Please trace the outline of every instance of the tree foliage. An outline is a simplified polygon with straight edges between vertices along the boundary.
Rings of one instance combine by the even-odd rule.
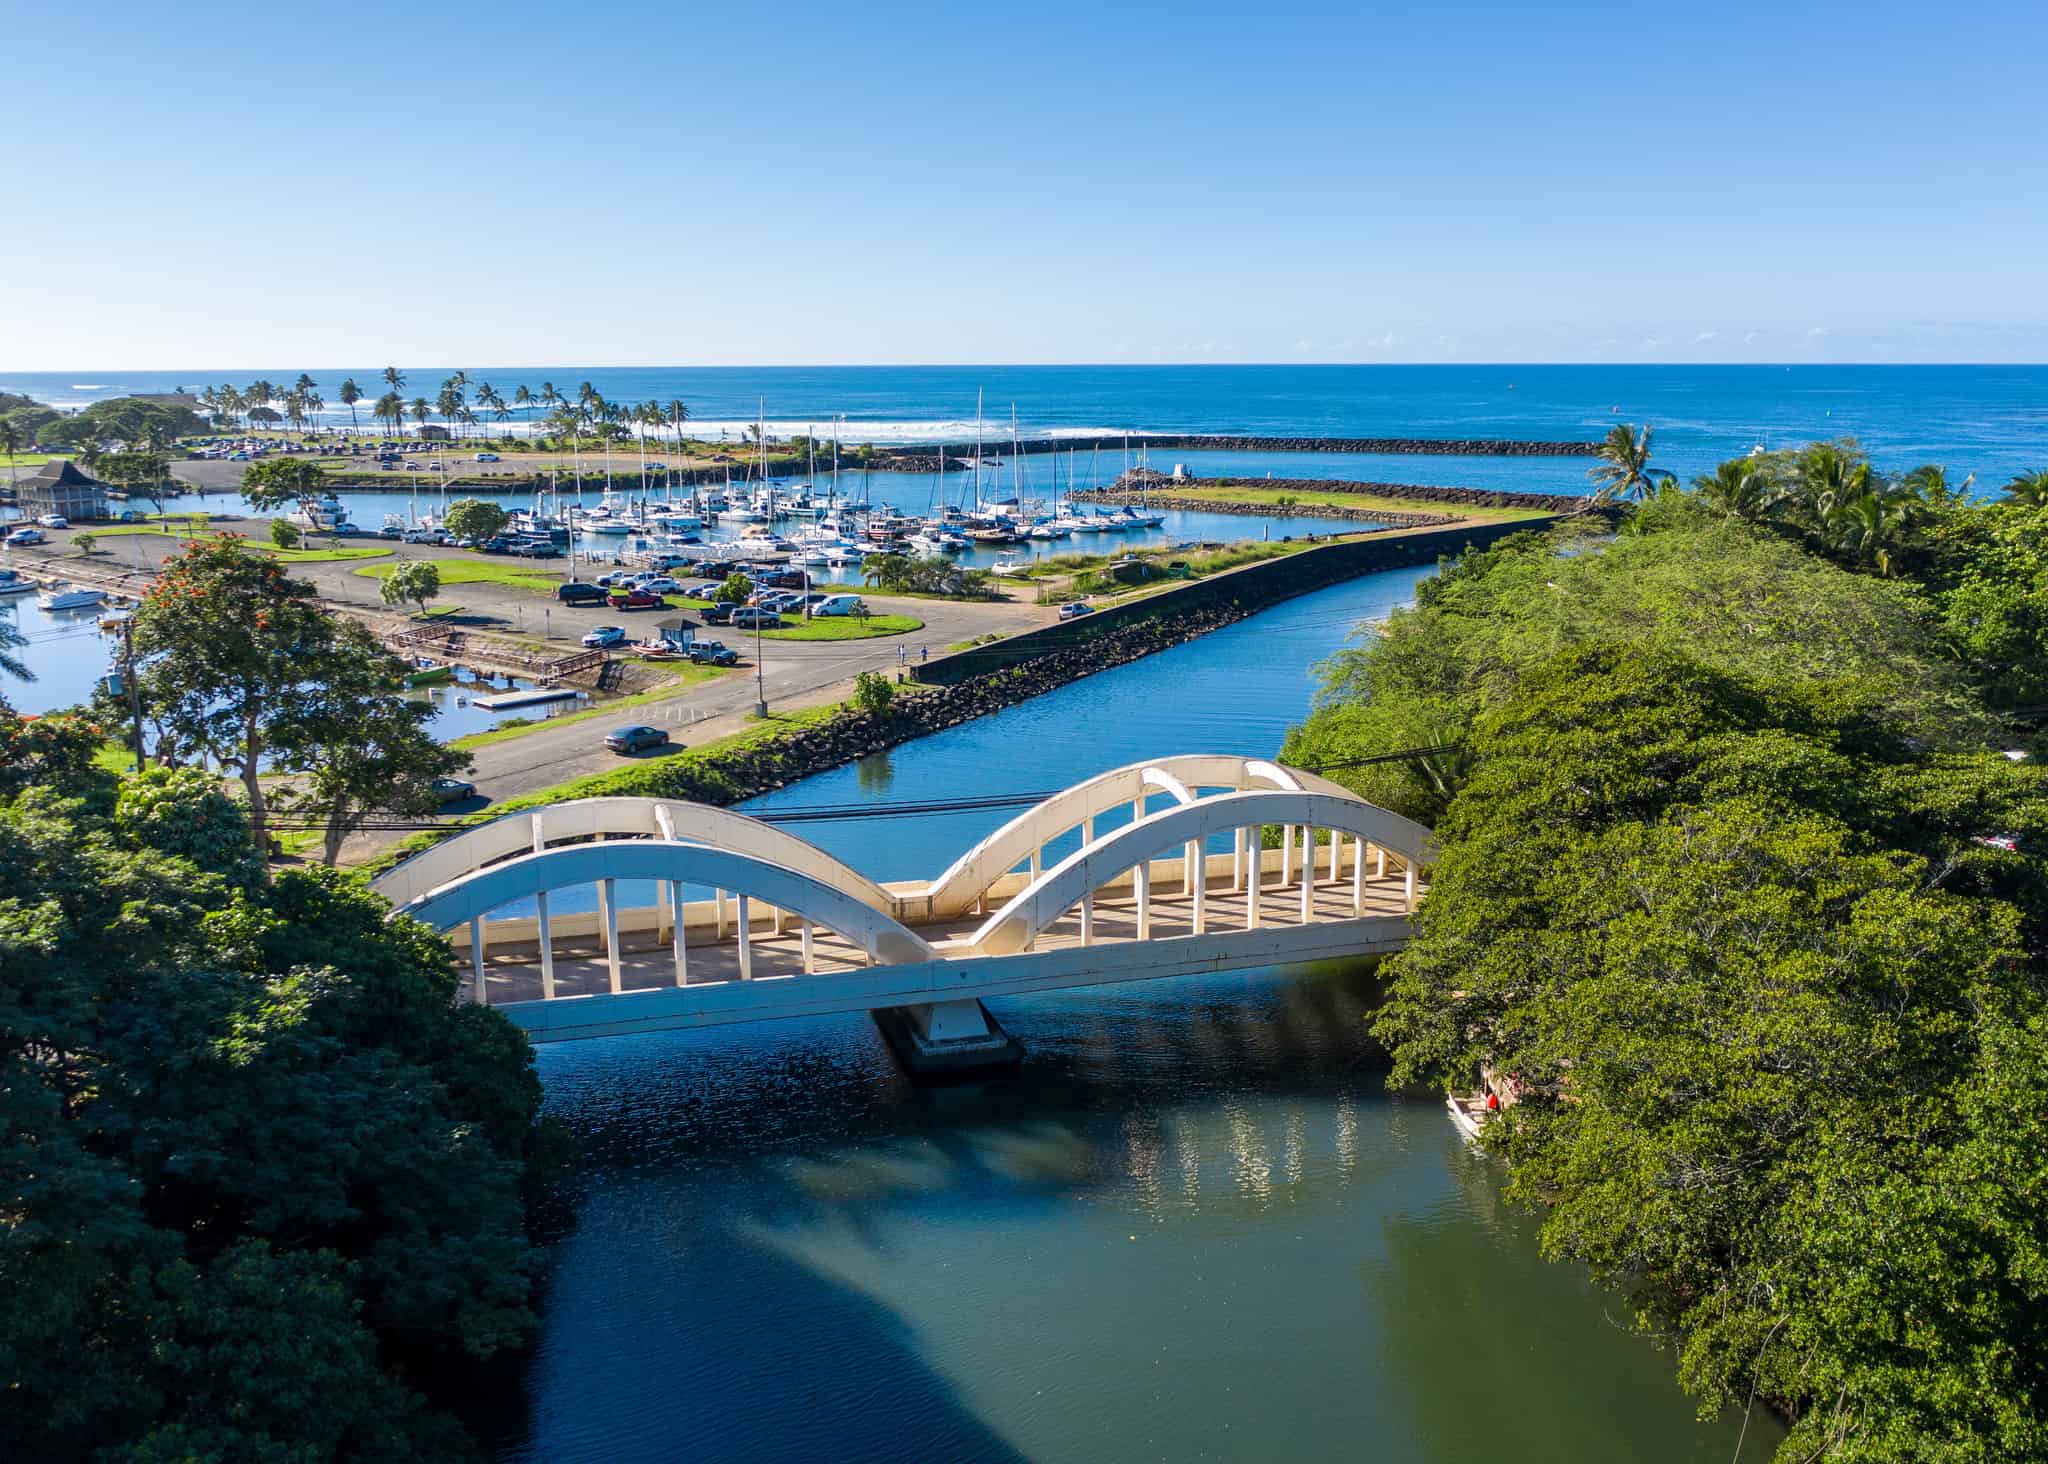
[[[2006,733],[1980,701],[2002,617],[1964,614],[1962,586],[2015,605],[2037,590],[2033,509],[1978,506],[1922,475],[1911,532],[1885,542],[1892,564],[1813,531],[1798,500],[1769,511],[1775,469],[1748,462],[1643,501],[1610,542],[1579,529],[1524,535],[1461,558],[1370,640],[1328,665],[1323,699],[1284,756],[1314,766],[1399,750],[1416,755],[1331,775],[1435,824],[1441,845],[1410,945],[1392,961],[1376,1030],[1395,1056],[1395,1080],[1467,1088],[1483,1073],[1518,1098],[1487,1131],[1515,1198],[1541,1211],[1543,1246],[1624,1290],[1643,1329],[1677,1338],[1679,1376],[1708,1409],[1765,1400],[1792,1420],[1784,1459],[2003,1461],[2048,1453],[2048,1120],[2039,1098],[2048,1075],[2048,774],[2000,755]],[[1871,491],[1853,454],[1802,453],[1815,495]],[[1991,639],[1961,657],[1958,615]]]
[[[420,613],[424,614],[429,602],[439,594],[441,587],[440,572],[433,561],[424,559],[405,560],[394,566],[381,582],[380,595],[386,605],[397,607],[410,603],[417,605]]]
[[[498,536],[510,521],[510,512],[502,505],[494,501],[465,497],[450,504],[444,518],[444,526],[450,534],[480,542]]]
[[[246,876],[256,857],[246,829],[198,773],[152,774],[115,792],[85,758],[29,768],[0,758],[0,879],[0,1388],[0,1456],[25,1459],[444,1459],[468,1452],[461,1430],[423,1400],[444,1393],[452,1365],[518,1345],[532,1324],[521,1184],[536,1149],[539,1088],[524,1039],[493,1011],[456,1004],[450,950],[427,929],[398,921],[355,881],[323,871],[287,872],[269,886]],[[0,748],[30,745],[11,727]]]
[[[310,498],[318,498],[327,492],[329,479],[320,464],[306,458],[282,457],[250,464],[243,473],[240,491],[246,502],[258,511],[269,511]]]

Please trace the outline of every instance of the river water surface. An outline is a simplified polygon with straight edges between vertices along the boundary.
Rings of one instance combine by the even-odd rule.
[[[1766,1458],[1778,1435],[1766,1418],[1700,1421],[1672,1381],[1673,1357],[1621,1329],[1621,1302],[1538,1256],[1531,1222],[1500,1203],[1496,1168],[1460,1143],[1436,1098],[1389,1096],[1366,1026],[1375,990],[1368,971],[1320,968],[1113,986],[990,1004],[1031,1053],[1018,1077],[973,1086],[921,1090],[904,1081],[866,1017],[850,1016],[574,1043],[540,1051],[548,1107],[584,1146],[545,1284],[542,1334],[526,1374],[523,1408],[495,1440],[502,1459],[1051,1460],[1719,1461]],[[1311,702],[1310,665],[1344,642],[1355,622],[1409,597],[1417,570],[1371,577],[1291,602],[1205,638],[759,800],[752,807],[866,803],[1052,788],[1147,755],[1207,751],[1270,753]],[[934,872],[1006,813],[802,824],[797,830],[883,879]]]

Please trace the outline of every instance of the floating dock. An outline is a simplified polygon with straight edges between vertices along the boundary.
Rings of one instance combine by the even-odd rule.
[[[488,710],[496,710],[539,705],[578,699],[581,694],[572,688],[518,690],[472,697],[471,705]]]

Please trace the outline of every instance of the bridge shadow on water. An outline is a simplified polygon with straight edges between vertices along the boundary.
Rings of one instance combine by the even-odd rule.
[[[1376,990],[1370,972],[1353,969],[1186,979],[1004,1002],[998,1013],[1032,1054],[1016,1076],[932,1090],[907,1081],[864,1016],[574,1043],[542,1053],[550,1109],[576,1132],[582,1160],[550,1212],[555,1231],[542,1299],[544,1334],[525,1370],[522,1400],[500,1412],[493,1444],[502,1459],[595,1458],[1010,1460],[1026,1456],[989,1421],[895,1297],[890,1279],[918,1271],[923,1238],[940,1233],[953,1260],[987,1250],[988,1274],[957,1278],[991,1330],[1006,1326],[1006,1287],[1029,1284],[1009,1237],[1102,1187],[1129,1187],[1131,1169],[1160,1164],[1194,1124],[1217,1134],[1219,1101],[1377,1091],[1384,1062],[1362,1031]],[[1228,1190],[1204,1196],[1213,1213],[1260,1201]]]

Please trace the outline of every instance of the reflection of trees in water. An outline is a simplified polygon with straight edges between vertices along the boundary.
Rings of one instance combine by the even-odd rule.
[[[885,794],[894,784],[895,771],[890,754],[886,750],[857,759],[854,765],[858,789],[864,794]]]
[[[1380,1096],[1385,1060],[1364,1029],[1376,988],[1370,969],[1342,968],[1164,982],[997,1004],[1000,1017],[1031,1053],[1017,1076],[925,1090],[907,1082],[863,1016],[584,1044],[591,1053],[552,1052],[543,1059],[551,1111],[572,1125],[581,1146],[581,1169],[568,1185],[567,1203],[625,1173],[668,1172],[774,1224],[860,1215],[869,1206],[924,1202],[954,1187],[996,1185],[1021,1197],[1098,1184],[1130,1185],[1148,1210],[1193,1202],[1257,1205],[1362,1162],[1358,1108]]]

